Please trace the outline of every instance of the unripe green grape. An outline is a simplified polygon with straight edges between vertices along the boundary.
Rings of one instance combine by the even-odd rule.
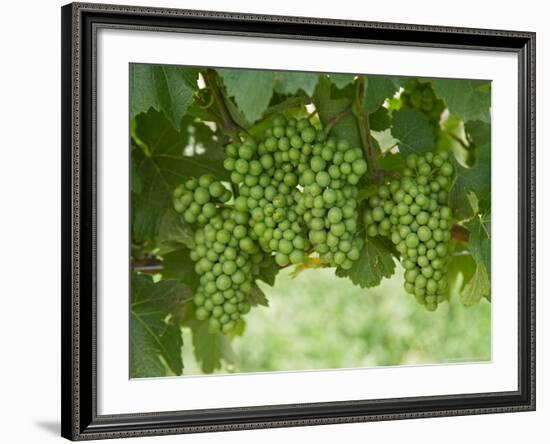
[[[413,223],[414,217],[410,214],[405,214],[407,215],[400,216],[399,221],[400,224],[405,225],[409,225]]]
[[[329,174],[325,171],[319,171],[316,175],[315,179],[317,184],[322,188],[326,188],[330,183],[331,179]]]
[[[196,309],[195,313],[195,317],[199,320],[205,320],[207,319],[209,315],[208,311],[204,308],[202,307],[200,307]]]
[[[427,257],[425,256],[420,256],[417,258],[417,262],[420,267],[427,267],[429,264],[430,263]]]
[[[330,227],[330,232],[336,236],[341,237],[346,231],[345,225],[343,223],[339,222],[339,223],[332,224]]]
[[[439,173],[440,172],[441,175],[445,177],[449,177],[453,175],[454,170],[453,166],[450,163],[446,162],[441,166]]]
[[[375,207],[372,211],[372,218],[375,222],[379,222],[383,220],[385,216],[385,212],[384,212],[383,208],[379,207]]]
[[[326,166],[326,162],[323,158],[318,156],[314,156],[311,160],[310,164],[312,171],[316,173],[324,170]]]
[[[409,234],[408,234],[405,240],[405,242],[408,248],[416,248],[419,244],[419,237],[415,234],[411,233]]]
[[[423,226],[418,229],[417,233],[418,237],[422,242],[426,242],[430,240],[432,236],[432,232],[427,226]]]
[[[302,140],[306,143],[311,143],[315,141],[317,133],[316,132],[314,128],[310,127],[307,127],[302,130],[301,131],[301,136]]]
[[[425,288],[427,284],[427,280],[424,276],[420,275],[418,275],[415,279],[414,283],[415,287],[416,288],[420,289],[424,289]]]

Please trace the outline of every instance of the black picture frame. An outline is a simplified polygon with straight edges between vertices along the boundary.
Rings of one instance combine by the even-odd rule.
[[[62,8],[62,291],[62,437],[77,440],[325,424],[523,411],[535,410],[535,33],[527,32],[336,20],[328,19],[257,15],[94,4],[72,3]],[[101,416],[97,414],[96,347],[96,209],[95,82],[95,49],[96,31],[99,27],[200,33],[382,44],[509,52],[517,54],[519,69],[519,131],[518,148],[519,170],[518,196],[519,202],[519,249],[518,390],[507,392],[300,404]]]

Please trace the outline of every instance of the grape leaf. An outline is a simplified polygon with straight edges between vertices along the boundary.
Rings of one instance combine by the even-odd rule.
[[[282,94],[292,95],[301,90],[309,96],[312,96],[315,90],[319,77],[318,73],[292,72],[276,72],[276,79],[275,90]]]
[[[165,213],[160,222],[159,231],[157,240],[158,254],[162,256],[167,253],[186,247],[187,248],[194,248],[194,234],[192,229],[182,216],[175,211],[174,209],[170,208]]]
[[[355,77],[354,75],[346,74],[330,74],[330,79],[333,84],[339,89],[341,89],[345,87],[354,81]]]
[[[423,112],[410,108],[403,108],[393,113],[393,119],[392,136],[399,140],[399,151],[405,156],[412,153],[422,154],[431,151],[434,145],[434,134],[428,118]]]
[[[470,204],[470,206],[474,215],[479,213],[479,199],[478,199],[476,194],[472,191],[471,191],[467,193],[467,198]]]
[[[371,131],[383,131],[390,127],[392,123],[392,119],[387,109],[381,106],[374,112],[369,115],[369,126]]]
[[[279,271],[279,269],[275,261],[273,256],[268,256],[270,257],[265,257],[263,261],[259,265],[259,271],[257,277],[257,279],[261,280],[271,286],[273,286],[275,282],[276,277]]]
[[[451,113],[460,116],[464,121],[477,120],[490,123],[490,109],[491,103],[490,82],[477,80],[445,79],[430,79],[431,83],[437,95],[444,100]]]
[[[384,102],[387,98],[391,98],[398,88],[394,83],[392,79],[386,76],[366,76],[366,89],[362,106],[369,113],[374,113]]]
[[[131,324],[131,378],[138,378],[166,376],[166,369],[159,357],[158,345],[153,335],[150,334],[150,328],[140,321],[132,313]]]
[[[480,301],[482,297],[488,297],[490,293],[490,283],[485,266],[481,263],[477,263],[476,270],[472,278],[466,285],[461,294],[461,302],[466,306],[470,306],[474,305]]]
[[[228,69],[218,69],[217,72],[222,77],[228,96],[233,97],[237,106],[244,116],[250,122],[254,122],[260,117],[267,108],[270,100],[272,96],[276,75],[275,71],[250,70]]]
[[[143,149],[132,150],[132,158],[138,168],[141,185],[141,193],[133,195],[132,211],[133,233],[137,239],[153,239],[158,233],[161,220],[168,209],[172,208],[172,193],[174,188],[188,178],[210,173],[220,179],[227,179],[227,173],[223,167],[223,150],[212,131],[204,124],[193,121],[187,117],[183,119],[181,131],[176,131],[163,114],[151,109],[147,114],[141,114],[136,117],[136,125],[135,136]]]
[[[403,158],[400,154],[388,154],[382,155],[377,156],[376,161],[378,168],[387,171],[391,171],[398,172],[403,170],[406,165]]]
[[[340,277],[349,277],[354,284],[364,288],[370,288],[379,285],[383,278],[388,278],[392,276],[395,271],[395,262],[391,253],[380,239],[374,238],[367,238],[364,248],[362,250],[360,258],[355,262],[350,270],[346,270],[339,268],[336,269],[336,275]]]
[[[458,164],[456,167],[457,172],[455,181],[451,189],[449,198],[451,207],[459,210],[460,215],[464,218],[471,215],[471,205],[468,198],[469,192],[474,192],[478,199],[478,203],[479,211],[484,212],[490,211],[491,199],[491,156],[490,125],[478,121],[473,122],[467,122],[465,128],[467,134],[475,151],[477,157],[473,166],[468,169]]]
[[[208,321],[200,321],[193,319],[188,322],[192,332],[192,338],[195,357],[200,364],[201,368],[204,373],[211,373],[222,367],[222,360],[230,364],[234,363],[235,359],[234,353],[231,347],[230,341],[230,337],[217,333],[213,334],[209,332]]]
[[[172,251],[163,255],[162,258],[163,269],[162,274],[163,279],[173,279],[188,285],[193,291],[198,287],[199,281],[199,277],[195,271],[195,264],[190,257],[190,251],[185,248],[180,248],[180,249]]]
[[[473,142],[476,147],[480,147],[490,145],[491,141],[491,128],[490,124],[484,122],[478,121],[469,121],[465,123],[465,131],[469,139]]]
[[[131,184],[130,188],[133,193],[140,194],[142,191],[142,186],[141,179],[139,173],[139,171],[136,165],[136,163],[133,157],[131,159]]]
[[[469,242],[469,246],[471,253],[477,264],[483,264],[490,279],[491,274],[490,239],[490,214],[482,216],[480,216],[469,222],[467,225],[470,231]]]
[[[269,302],[265,294],[257,284],[253,283],[251,287],[251,290],[248,297],[248,301],[251,306],[257,306],[259,305],[267,307],[269,306]]]
[[[131,283],[131,318],[130,322],[131,340],[131,378],[162,376],[166,374],[164,366],[158,357],[161,356],[172,372],[178,375],[182,373],[183,365],[181,357],[181,349],[183,345],[179,325],[165,321],[169,313],[189,300],[191,296],[190,290],[185,286],[175,281],[162,281],[156,284],[150,277],[133,273]]]
[[[321,121],[324,127],[334,118],[350,107],[354,98],[354,88],[339,90],[334,87],[325,75],[319,79],[319,81],[313,99]],[[361,146],[361,139],[358,127],[355,118],[350,112],[337,123],[331,130],[331,135],[347,140],[353,146]]]
[[[476,263],[471,254],[467,254],[464,251],[464,254],[453,255],[449,256],[447,271],[447,277],[449,284],[449,289],[457,285],[457,282],[460,276],[462,276],[461,286],[457,288],[460,293],[464,287],[472,278],[476,269]]]
[[[163,113],[175,128],[179,129],[182,118],[193,100],[193,96],[197,86],[198,70],[194,68],[187,68],[172,66],[161,66],[141,64],[131,64],[131,116],[133,117],[140,113],[144,113],[153,108]]]

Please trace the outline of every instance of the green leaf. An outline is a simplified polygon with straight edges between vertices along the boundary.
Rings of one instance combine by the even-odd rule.
[[[490,119],[491,93],[490,95],[490,82],[477,80],[445,79],[434,79],[430,80],[437,95],[445,101],[450,112],[459,116],[465,121],[478,120],[489,123]]]
[[[447,277],[449,284],[449,289],[455,287],[460,293],[466,284],[470,281],[474,274],[476,269],[476,263],[471,254],[467,254],[466,252],[462,252],[463,254],[450,255],[447,268]]]
[[[380,107],[373,113],[369,114],[369,125],[371,131],[383,131],[390,127],[392,123],[392,119],[390,115],[388,110],[384,107]]]
[[[275,282],[276,277],[279,271],[279,269],[275,261],[273,256],[268,256],[270,257],[265,257],[263,261],[259,265],[259,271],[257,276],[257,279],[261,280],[271,286],[273,286]]]
[[[465,123],[465,131],[469,139],[474,145],[477,148],[486,146],[490,146],[491,142],[491,128],[490,124],[484,122],[478,121],[469,121]]]
[[[369,113],[373,113],[383,104],[385,100],[392,97],[398,88],[395,84],[392,79],[386,76],[368,76],[366,79],[366,89],[363,101],[363,108]]]
[[[410,108],[403,108],[393,113],[393,120],[392,135],[400,141],[399,146],[399,151],[405,156],[412,153],[422,154],[431,151],[434,145],[434,134],[428,118],[423,112]]]
[[[132,313],[131,318],[131,378],[138,378],[166,376],[166,369],[159,357],[159,350],[158,343],[153,332],[151,334],[151,328]]]
[[[211,373],[222,367],[222,360],[230,364],[234,363],[235,359],[234,353],[231,347],[230,341],[230,337],[218,333],[214,334],[210,333],[207,321],[199,321],[195,319],[188,321],[192,331],[192,338],[195,357],[200,364],[201,368],[204,373]]]
[[[345,74],[330,74],[330,79],[333,84],[339,89],[342,89],[353,82],[355,78],[355,75]]]
[[[131,190],[133,193],[140,194],[142,191],[142,184],[138,169],[135,161],[133,157],[132,156],[131,163]]]
[[[490,211],[491,199],[491,156],[490,125],[477,121],[473,122],[467,122],[465,129],[472,146],[475,151],[476,159],[472,167],[468,168],[458,165],[456,167],[457,172],[456,179],[450,192],[450,203],[451,207],[458,209],[461,217],[465,218],[471,216],[471,204],[468,198],[469,192],[474,192],[477,197],[479,211],[484,212]]]
[[[245,117],[249,122],[253,122],[260,118],[268,106],[273,93],[276,73],[273,71],[251,70],[227,69],[218,69],[217,72],[222,77],[228,96],[234,98],[236,104]]]
[[[269,306],[269,302],[265,294],[257,284],[253,283],[251,287],[250,293],[248,297],[248,300],[251,306],[257,306],[259,305],[267,307]]]
[[[134,149],[131,154],[139,174],[142,192],[133,196],[132,214],[133,220],[133,234],[138,239],[153,239],[158,233],[161,220],[168,209],[172,208],[172,193],[174,188],[188,178],[208,174],[212,174],[222,180],[227,180],[227,173],[223,167],[223,150],[212,131],[205,125],[187,118],[182,119],[182,130],[177,132],[162,113],[152,110],[144,114],[137,115],[135,133],[146,150]]]
[[[360,257],[354,264],[350,270],[344,270],[338,267],[335,274],[340,277],[349,277],[354,284],[364,288],[371,288],[379,285],[383,278],[388,278],[392,276],[395,271],[395,262],[391,253],[382,241],[376,238],[367,238]]]
[[[406,166],[405,162],[400,154],[393,154],[389,154],[381,155],[377,156],[376,161],[377,166],[381,169],[387,171],[394,171],[398,172],[403,170]]]
[[[200,278],[195,271],[195,264],[190,257],[190,251],[185,248],[180,248],[180,249],[172,251],[163,255],[162,258],[163,268],[162,275],[163,279],[172,279],[184,283],[190,287],[190,289],[194,290],[198,287]]]
[[[467,225],[470,231],[469,242],[469,249],[477,264],[483,264],[490,279],[491,269],[491,262],[490,249],[491,245],[490,228],[490,214],[478,217],[468,223]]]
[[[133,117],[140,113],[144,113],[153,108],[163,113],[175,128],[179,129],[182,118],[193,100],[193,96],[197,86],[198,70],[194,68],[185,68],[173,66],[162,66],[139,64],[131,64],[131,116]]]
[[[181,349],[183,345],[179,324],[166,320],[170,312],[186,303],[191,297],[191,292],[187,287],[175,281],[162,281],[156,284],[147,276],[140,275],[133,273],[131,284],[131,319],[130,323],[131,341],[131,378],[137,378],[159,376],[163,376],[167,373],[159,357],[161,357],[172,372],[177,375],[182,374],[183,365],[181,357]]]
[[[490,293],[490,283],[485,266],[481,263],[477,263],[476,270],[473,276],[466,286],[461,294],[461,302],[466,306],[470,306],[474,305],[480,301],[482,297],[488,297]]]
[[[471,191],[467,193],[467,197],[470,204],[470,206],[474,215],[479,213],[479,201],[476,195],[473,191]]]
[[[347,88],[344,90],[337,90],[331,83],[326,76],[320,78],[313,99],[321,121],[324,127],[334,118],[350,107],[355,97],[354,92],[355,88]],[[352,145],[357,146],[361,146],[361,138],[355,117],[351,113],[339,120],[337,124],[332,128],[331,135],[339,138],[346,139]]]
[[[194,248],[194,235],[193,231],[187,222],[174,209],[170,208],[165,213],[160,222],[158,237],[157,241],[158,247],[158,254],[161,256],[172,251],[180,249],[185,247],[190,248]]]
[[[319,78],[319,74],[315,73],[295,72],[276,72],[276,79],[275,90],[281,94],[292,95],[296,94],[300,90],[304,92],[309,96],[312,96],[315,90]]]

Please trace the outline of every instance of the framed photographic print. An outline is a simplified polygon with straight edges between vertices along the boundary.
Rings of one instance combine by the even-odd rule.
[[[535,34],[521,32],[73,3],[62,8],[62,198],[63,202],[62,285],[62,436],[75,440],[522,411],[535,409]]]

